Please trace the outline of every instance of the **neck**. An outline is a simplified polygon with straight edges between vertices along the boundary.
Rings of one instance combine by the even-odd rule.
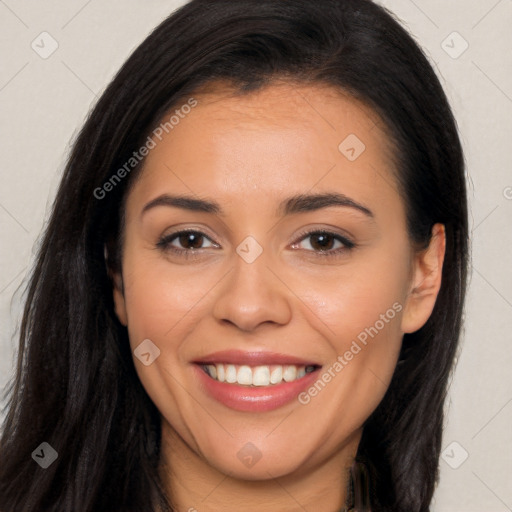
[[[327,460],[312,467],[304,467],[284,476],[259,480],[244,480],[217,470],[190,448],[169,424],[163,420],[162,430],[160,476],[176,512],[238,512],[242,510],[246,512],[304,512],[304,510],[321,510],[327,512],[336,512],[344,510],[350,476],[350,468],[354,460],[361,433],[357,432],[349,442]]]

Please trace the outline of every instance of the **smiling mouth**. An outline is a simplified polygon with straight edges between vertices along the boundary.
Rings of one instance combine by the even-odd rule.
[[[274,386],[286,382],[291,382],[296,381],[313,372],[321,367],[318,365],[261,365],[256,366],[242,365],[238,365],[227,363],[217,363],[215,364],[200,364],[202,370],[211,378],[219,382],[250,387],[255,387]]]

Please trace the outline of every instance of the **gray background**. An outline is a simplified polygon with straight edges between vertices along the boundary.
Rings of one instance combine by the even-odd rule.
[[[512,245],[512,155],[511,148],[512,78],[510,52],[512,45],[512,0],[492,0],[386,0],[381,2],[398,16],[426,52],[443,82],[458,121],[467,161],[473,250],[472,273],[466,312],[466,325],[462,350],[449,394],[440,483],[432,512],[512,512],[512,337],[512,276],[510,252]],[[0,74],[0,137],[2,141],[0,188],[0,386],[12,375],[22,295],[18,287],[24,283],[71,144],[89,110],[125,59],[150,31],[182,1],[140,0],[59,0],[39,2],[24,0],[0,0],[0,51],[2,64]],[[47,55],[57,43],[54,53]]]

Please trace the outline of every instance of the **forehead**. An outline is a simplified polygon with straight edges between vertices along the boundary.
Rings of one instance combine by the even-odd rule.
[[[253,197],[255,202],[278,200],[284,195],[303,193],[314,188],[315,192],[336,189],[345,194],[358,196],[364,202],[370,190],[376,188],[376,181],[386,181],[390,190],[382,192],[396,194],[393,185],[394,167],[392,163],[393,149],[382,122],[372,109],[339,90],[326,85],[311,85],[279,83],[242,95],[224,83],[216,83],[193,95],[198,105],[181,115],[179,121],[159,140],[153,137],[156,144],[146,158],[138,189],[138,195],[146,197],[157,194],[165,186],[178,189],[182,192],[213,195],[221,200],[230,201],[243,198],[248,205]],[[178,102],[162,122],[181,107]]]
[[[208,119],[216,125],[236,123],[240,128],[259,127],[269,130],[286,127],[290,128],[307,127],[318,132],[330,131],[341,133],[349,127],[360,132],[371,130],[382,123],[377,114],[369,107],[340,89],[324,84],[309,85],[301,83],[278,82],[251,92],[240,92],[224,82],[215,82],[201,89],[194,97],[198,100],[199,108],[195,108],[195,118],[198,113],[204,120]]]

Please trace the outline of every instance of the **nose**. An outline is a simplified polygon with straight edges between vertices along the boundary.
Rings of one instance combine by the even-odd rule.
[[[213,309],[213,314],[218,321],[232,324],[242,331],[252,331],[262,324],[269,323],[284,325],[291,320],[291,311],[290,298],[293,294],[275,268],[271,267],[264,251],[257,259],[249,263],[237,255],[234,259],[234,267],[223,280],[223,284],[218,291],[218,296]]]

